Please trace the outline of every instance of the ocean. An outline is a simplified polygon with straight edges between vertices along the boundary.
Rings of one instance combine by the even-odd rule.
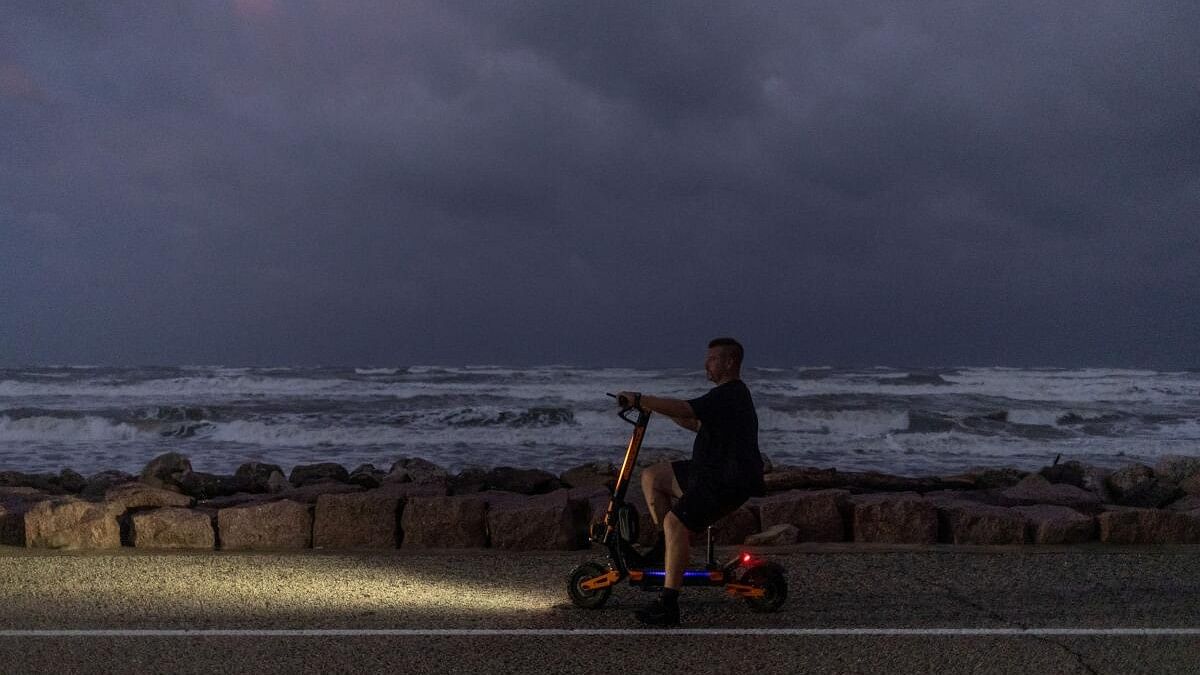
[[[697,397],[710,387],[701,369],[647,369],[478,366],[474,367],[246,368],[207,366],[117,368],[71,366],[0,369],[0,470],[39,472],[71,468],[85,475],[109,468],[136,473],[155,455],[174,450],[189,456],[196,471],[231,473],[246,460],[272,462],[287,470],[300,463],[339,462],[351,470],[367,462],[386,470],[398,457],[420,456],[455,471],[471,466],[536,467],[556,472],[588,462],[619,462],[631,428],[616,417],[613,401],[604,394],[624,389],[684,398]],[[743,375],[755,398],[760,419],[760,447],[775,465],[809,466],[921,476],[959,473],[972,467],[1001,466],[1035,469],[1062,457],[1107,467],[1154,460],[1161,455],[1200,453],[1200,373],[1102,369],[922,368],[748,368]],[[644,447],[646,456],[687,456],[693,434],[660,417],[651,420]]]

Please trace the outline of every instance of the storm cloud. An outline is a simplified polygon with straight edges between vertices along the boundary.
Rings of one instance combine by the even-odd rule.
[[[364,2],[239,0],[232,2],[7,3],[0,24],[0,361],[11,363],[204,363],[249,364],[567,363],[585,365],[698,365],[705,340],[721,333],[739,336],[756,365],[1020,365],[1196,367],[1200,322],[1200,6],[1193,2],[603,2]]]

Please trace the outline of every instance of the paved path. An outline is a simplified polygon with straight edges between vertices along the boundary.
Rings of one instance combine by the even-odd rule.
[[[791,596],[783,612],[762,616],[710,589],[688,589],[684,599],[686,631],[639,631],[628,612],[652,596],[622,587],[600,611],[576,610],[565,601],[564,576],[577,563],[594,557],[591,553],[428,552],[256,554],[242,553],[150,554],[129,550],[107,553],[52,553],[0,547],[0,673],[83,672],[524,672],[663,672],[655,660],[698,672],[1134,673],[1200,672],[1200,547],[1033,549],[924,547],[886,549],[828,545],[773,550],[769,556],[788,568]]]

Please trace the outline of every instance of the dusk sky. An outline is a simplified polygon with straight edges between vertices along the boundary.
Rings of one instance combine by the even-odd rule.
[[[1200,2],[1037,1],[679,2],[244,0],[69,2],[6,0],[0,13],[0,364],[182,364],[273,365],[536,364],[700,367],[708,338],[733,334],[746,344],[748,365],[1065,366],[1200,368]]]

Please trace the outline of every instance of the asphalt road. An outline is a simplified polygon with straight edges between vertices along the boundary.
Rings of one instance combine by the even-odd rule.
[[[640,631],[629,612],[653,596],[622,586],[602,610],[579,610],[566,602],[564,578],[574,564],[598,557],[592,553],[508,553],[493,551],[148,554],[136,551],[60,553],[0,547],[0,673],[145,672],[161,673],[454,672],[694,672],[1131,673],[1200,673],[1200,547],[1112,548],[874,548],[825,544],[762,551],[788,569],[790,599],[780,613],[762,615],[712,589],[687,589],[682,602],[686,630]],[[1144,634],[1102,632],[1108,629],[1151,629]],[[1164,634],[1165,629],[1191,629],[1189,634]]]

